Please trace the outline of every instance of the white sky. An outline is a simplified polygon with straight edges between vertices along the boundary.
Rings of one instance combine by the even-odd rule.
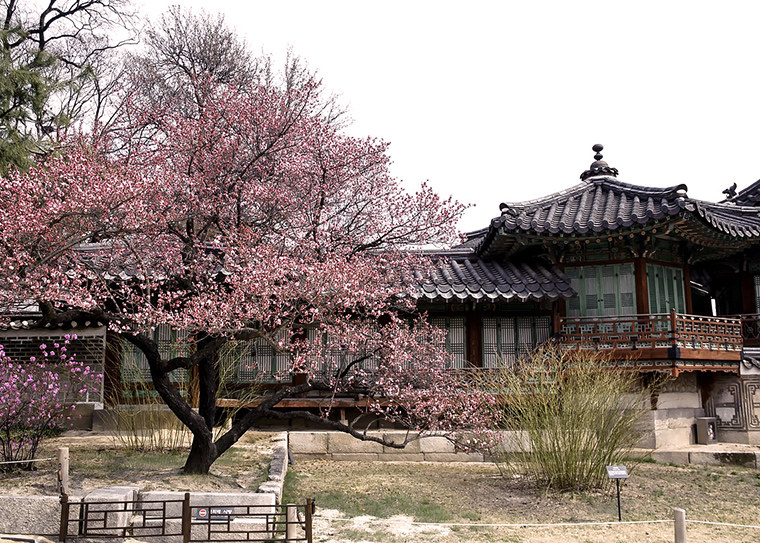
[[[372,135],[391,142],[392,172],[412,189],[426,179],[438,193],[477,206],[467,211],[459,226],[464,232],[484,227],[499,213],[498,203],[533,199],[574,185],[593,160],[592,144],[603,143],[605,160],[620,171],[621,182],[660,187],[686,183],[691,197],[716,201],[723,198],[722,191],[736,181],[739,190],[760,178],[760,57],[759,1],[642,0],[632,1],[545,0],[447,2],[414,0],[399,1],[193,0],[146,0],[142,14],[154,18],[172,3],[222,14],[254,50],[282,56],[289,45],[321,75],[328,90],[340,93],[355,122],[349,130],[356,135]]]

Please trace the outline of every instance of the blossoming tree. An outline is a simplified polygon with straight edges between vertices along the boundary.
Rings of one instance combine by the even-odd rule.
[[[126,102],[119,127],[107,140],[71,139],[61,154],[25,173],[15,173],[2,180],[3,199],[0,212],[0,304],[36,299],[43,313],[36,326],[52,325],[75,318],[97,319],[146,355],[155,391],[195,436],[184,470],[205,473],[216,459],[261,419],[306,418],[364,439],[385,442],[359,427],[304,410],[286,412],[273,409],[281,399],[317,389],[332,397],[345,394],[364,397],[368,410],[421,431],[451,432],[477,423],[479,396],[462,390],[445,369],[447,358],[439,333],[415,314],[414,273],[426,267],[425,259],[409,249],[455,240],[454,226],[462,208],[455,202],[441,200],[427,185],[410,195],[389,174],[385,142],[348,136],[331,123],[325,113],[318,82],[307,80],[295,87],[266,85],[237,88],[217,84],[209,91],[214,98],[193,118],[153,107],[138,98]],[[226,432],[214,442],[218,354],[226,344],[238,341],[262,340],[290,360],[281,387],[271,389]],[[160,324],[187,331],[196,342],[189,356],[163,358],[150,332]],[[171,371],[196,368],[200,388],[197,412],[170,382]],[[323,341],[309,341],[307,330],[317,330]],[[406,442],[385,444],[403,448]],[[291,381],[296,373],[306,378]]]
[[[75,353],[68,353],[70,339],[76,339],[76,335],[67,335],[60,343],[40,344],[40,357],[32,357],[27,361],[14,360],[7,356],[0,344],[0,460],[4,463],[0,467],[3,471],[21,468],[31,469],[41,440],[52,431],[66,429],[71,423],[71,400],[98,391],[102,376],[95,374],[91,369],[75,358]]]

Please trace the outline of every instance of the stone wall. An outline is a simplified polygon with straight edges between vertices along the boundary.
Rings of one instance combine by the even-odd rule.
[[[106,335],[105,327],[100,327],[56,331],[13,329],[0,331],[0,345],[3,345],[6,355],[17,361],[28,361],[32,356],[40,360],[40,345],[45,344],[49,346],[56,342],[63,343],[66,335],[76,334],[78,339],[72,340],[68,348],[69,353],[75,353],[78,361],[90,367],[98,374],[103,374],[105,357]],[[98,393],[71,399],[76,401],[102,403],[103,399],[102,385]]]
[[[342,432],[310,431],[295,431],[289,433],[289,443],[291,452],[295,460],[314,459],[324,459],[350,461],[419,461],[442,462],[478,462],[484,460],[483,455],[478,453],[457,453],[452,443],[446,439],[438,436],[426,437],[411,442],[402,449],[387,447],[375,442],[363,441]],[[407,434],[403,431],[374,431],[367,434],[393,440],[398,443],[402,442]]]

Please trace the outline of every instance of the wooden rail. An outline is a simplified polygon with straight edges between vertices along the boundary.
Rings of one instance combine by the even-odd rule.
[[[746,314],[732,315],[732,317],[737,318],[741,321],[742,331],[745,346],[758,347],[760,346],[760,314],[754,313],[752,314]]]
[[[664,360],[688,359],[697,360],[740,360],[743,346],[742,322],[739,318],[703,316],[680,314],[673,311],[668,314],[647,314],[616,316],[578,317],[561,318],[562,348],[576,350],[599,350],[610,351],[613,358]]]

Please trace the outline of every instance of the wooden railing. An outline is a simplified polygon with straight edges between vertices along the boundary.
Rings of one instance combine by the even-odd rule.
[[[581,350],[585,349],[610,351],[614,358],[678,359],[683,358],[706,360],[740,360],[743,346],[742,322],[739,318],[702,316],[681,314],[674,311],[668,314],[647,314],[616,316],[576,317],[562,318],[560,322],[562,335],[561,342],[564,348]]]
[[[742,328],[742,333],[744,340],[744,345],[747,346],[756,347],[760,346],[760,314],[755,313],[753,314],[749,314],[733,315],[733,317],[740,319]]]

